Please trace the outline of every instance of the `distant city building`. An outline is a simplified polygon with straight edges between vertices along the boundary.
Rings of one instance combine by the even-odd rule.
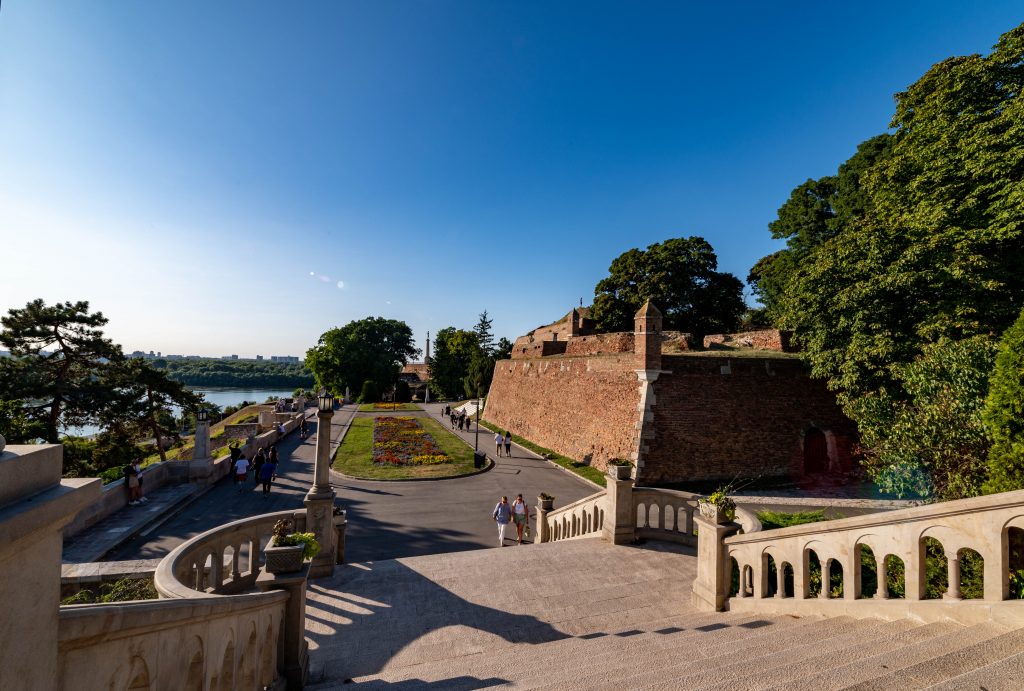
[[[227,360],[238,360],[239,356],[237,354],[234,354],[230,355],[226,355],[221,357],[220,359]]]
[[[257,361],[261,361],[265,358],[261,355],[256,355],[256,359]]]
[[[272,355],[270,359],[271,362],[292,363],[299,363],[300,361],[299,356],[282,356]]]

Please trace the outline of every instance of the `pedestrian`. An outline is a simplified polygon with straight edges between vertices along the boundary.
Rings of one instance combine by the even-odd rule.
[[[236,462],[234,468],[235,484],[237,485],[239,494],[242,491],[247,475],[249,464],[243,453]]]
[[[279,422],[277,428],[278,433],[279,435],[279,439],[284,437],[286,435],[286,431],[284,425],[284,424]]]
[[[465,418],[461,413],[458,419],[458,427],[460,431],[463,431],[465,422]]]
[[[232,465],[237,461],[241,453],[239,442],[236,440],[229,444],[229,448],[230,458]]]
[[[307,436],[308,429],[307,428],[307,422],[305,416],[303,416],[300,423],[300,439],[305,440]]]
[[[523,494],[518,494],[512,505],[512,514],[516,529],[518,540],[518,544],[522,545],[524,534],[524,528],[528,525],[529,515],[529,510],[523,498]]]
[[[254,484],[259,485],[259,475],[261,467],[266,463],[266,455],[264,449],[260,448],[257,452],[253,460],[254,474]]]
[[[502,452],[502,448],[504,439],[500,431],[496,433],[494,439],[496,446],[496,455],[501,458]]]
[[[133,461],[133,465],[138,482],[137,493],[137,503],[148,503],[148,498],[144,496],[143,484],[144,480],[142,475],[141,460],[137,458]]]
[[[450,421],[451,427],[454,431],[456,422],[456,417],[453,412],[450,416]]]
[[[276,464],[270,461],[268,461],[261,466],[257,472],[259,480],[262,485],[263,493],[263,497],[268,497],[270,492],[271,483],[275,475]]]
[[[276,465],[279,461],[279,457],[278,452],[276,445],[270,447],[268,458],[268,461],[272,464]]]
[[[133,463],[129,463],[123,469],[123,473],[125,477],[125,483],[128,493],[128,504],[134,506],[139,504],[138,498],[139,494],[139,480],[137,471]]]
[[[504,448],[506,457],[511,457],[512,434],[508,429],[505,433],[503,443],[504,441]]]
[[[512,512],[511,508],[508,502],[507,496],[502,496],[495,508],[492,515],[497,524],[498,530],[499,548],[504,546],[506,528],[511,520]]]

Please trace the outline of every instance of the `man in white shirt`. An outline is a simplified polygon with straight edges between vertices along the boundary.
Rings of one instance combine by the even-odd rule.
[[[503,438],[502,434],[499,432],[495,434],[494,440],[496,445],[496,453],[498,457],[502,457],[502,452]]]
[[[234,465],[234,471],[236,478],[236,483],[239,494],[245,485],[249,464],[244,455],[241,455]]]

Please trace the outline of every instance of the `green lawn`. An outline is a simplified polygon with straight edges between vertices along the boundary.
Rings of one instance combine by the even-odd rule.
[[[375,465],[372,460],[374,418],[364,417],[355,417],[338,450],[332,468],[349,476],[365,479],[387,480],[394,479],[453,477],[473,472],[473,451],[469,446],[446,430],[434,420],[425,416],[415,418],[432,437],[445,454],[452,458],[454,462],[435,465],[388,467]]]
[[[369,404],[360,404],[358,408],[358,412],[382,412],[405,411],[419,411],[423,410],[418,405],[411,403],[373,403]]]
[[[597,468],[577,461],[535,444],[528,440],[513,434],[513,441],[521,446],[547,458],[556,464],[571,471],[576,474],[593,482],[602,487],[606,486],[605,473]],[[481,419],[480,424],[493,432],[506,431],[490,423]]]

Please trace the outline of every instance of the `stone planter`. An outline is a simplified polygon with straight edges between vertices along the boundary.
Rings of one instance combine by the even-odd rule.
[[[728,523],[732,520],[727,517],[724,511],[714,504],[709,502],[701,501],[698,506],[701,516],[717,524],[724,524]]]
[[[632,466],[626,465],[608,465],[608,475],[617,480],[627,480],[631,478]]]
[[[294,545],[292,546],[269,546],[264,549],[265,563],[265,570],[270,573],[288,573],[301,570],[303,563],[303,557],[304,545]]]
[[[542,509],[546,511],[550,511],[553,510],[553,503],[554,499],[542,499],[538,498],[538,502]]]

